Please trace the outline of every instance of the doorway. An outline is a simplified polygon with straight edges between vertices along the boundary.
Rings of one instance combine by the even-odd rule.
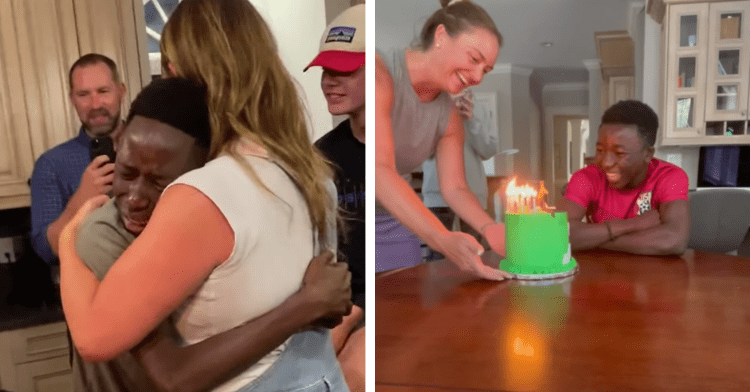
[[[564,194],[564,189],[573,173],[578,170],[584,167],[584,159],[586,151],[586,144],[590,134],[588,117],[581,115],[554,115],[552,120],[553,126],[553,163],[552,167],[553,177],[552,191],[550,197],[550,203],[557,205],[560,199]]]

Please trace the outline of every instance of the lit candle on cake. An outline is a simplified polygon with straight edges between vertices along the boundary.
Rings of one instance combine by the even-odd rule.
[[[501,202],[500,189],[497,189],[494,194],[493,196],[494,204],[495,218],[495,222],[500,222],[501,220],[502,213],[500,210]]]
[[[519,193],[517,197],[518,199],[518,201],[516,205],[515,213],[522,213],[522,197]]]
[[[528,185],[520,186],[516,186],[516,178],[514,177],[508,184],[506,188],[506,201],[513,203],[505,213],[526,214],[536,213],[536,203],[537,191]]]

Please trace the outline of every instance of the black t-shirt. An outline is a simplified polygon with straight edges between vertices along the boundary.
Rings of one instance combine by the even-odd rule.
[[[346,233],[339,233],[339,254],[343,256],[348,263],[352,276],[352,291],[354,304],[364,309],[365,277],[365,145],[353,136],[350,121],[346,120],[318,140],[315,144],[325,157],[334,164],[339,207],[346,211],[343,217],[346,224]]]

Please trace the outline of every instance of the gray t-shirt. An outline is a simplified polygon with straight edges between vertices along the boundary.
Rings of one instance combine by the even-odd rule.
[[[398,50],[376,50],[386,64],[393,82],[393,93],[394,97],[391,115],[396,167],[399,174],[403,175],[411,173],[421,165],[426,160],[434,154],[439,140],[445,133],[453,103],[448,93],[442,92],[434,99],[428,102],[421,102],[413,88],[406,66],[405,52],[402,48]]]
[[[79,257],[96,276],[101,282],[111,267],[130,244],[135,240],[136,236],[127,231],[119,217],[115,199],[112,198],[101,207],[90,214],[80,227],[76,245],[76,250]]]
[[[111,199],[100,208],[91,213],[80,227],[76,243],[76,251],[81,259],[96,276],[101,281],[110,268],[124,251],[134,240],[135,236],[126,230],[120,219],[114,199]],[[137,360],[130,352],[126,352],[114,359],[106,362],[88,362],[83,360],[78,352],[74,349],[73,367],[74,390],[84,392],[117,392],[140,391],[154,391],[158,390]]]

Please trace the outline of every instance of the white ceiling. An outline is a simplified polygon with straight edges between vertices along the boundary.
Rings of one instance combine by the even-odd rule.
[[[583,61],[597,58],[594,35],[597,31],[627,30],[629,10],[633,7],[643,7],[643,1],[613,0],[474,0],[476,4],[480,5],[490,14],[505,39],[497,63],[551,71],[555,68],[562,77],[568,71],[585,69]],[[440,6],[438,0],[375,0],[375,32],[376,46],[380,48],[403,47],[411,44],[425,21]],[[544,48],[540,44],[546,41],[554,42],[552,47]]]

